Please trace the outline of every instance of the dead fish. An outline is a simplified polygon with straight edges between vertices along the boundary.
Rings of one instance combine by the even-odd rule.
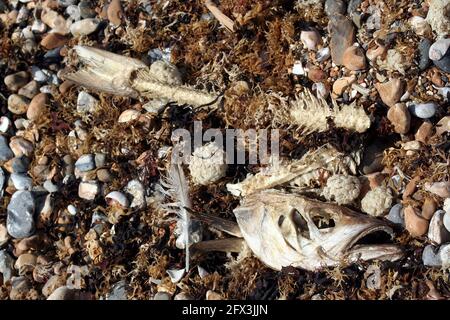
[[[271,189],[254,193],[247,196],[243,199],[241,205],[233,211],[236,217],[240,232],[254,255],[268,266],[276,270],[280,270],[284,267],[292,266],[312,271],[331,266],[344,266],[349,265],[359,260],[371,260],[375,259],[395,261],[403,257],[403,251],[400,246],[393,244],[363,244],[367,236],[381,232],[393,238],[393,231],[386,222],[366,215],[361,214],[344,207],[311,199],[298,194],[284,192]],[[225,240],[215,240],[197,244],[195,248],[203,250],[238,251],[243,244],[237,240]],[[236,229],[222,223],[221,230],[239,235]]]
[[[218,100],[219,96],[213,93],[204,92],[179,83],[178,75],[174,80],[174,68],[172,65],[168,66],[159,66],[159,62],[157,68],[152,68],[148,66],[140,60],[123,56],[99,49],[85,46],[75,46],[74,48],[80,60],[84,66],[74,73],[65,74],[64,79],[71,81],[81,86],[98,91],[123,96],[129,96],[135,98],[141,96],[154,99],[166,99],[171,102],[174,102],[180,105],[187,104],[197,107],[214,104]]]

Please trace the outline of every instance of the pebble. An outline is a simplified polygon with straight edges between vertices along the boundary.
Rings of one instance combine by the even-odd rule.
[[[402,204],[398,203],[391,207],[391,208],[386,218],[388,220],[395,224],[399,224],[400,225],[405,226],[404,215],[403,208]]]
[[[419,50],[419,68],[422,72],[423,71],[428,68],[431,62],[430,58],[429,57],[429,52],[431,45],[432,44],[430,40],[426,38],[425,38],[420,41],[418,48]]]
[[[127,284],[125,280],[122,280],[112,285],[111,290],[106,299],[107,300],[127,300]]]
[[[19,11],[16,19],[16,23],[19,24],[23,23],[23,22],[27,21],[27,20],[29,16],[29,10],[25,7],[27,6],[22,6]]]
[[[324,71],[317,67],[311,67],[308,72],[308,78],[315,83],[324,81],[327,77],[327,75]]]
[[[435,247],[432,245],[426,245],[422,253],[422,258],[423,264],[426,266],[435,267],[439,267],[443,264],[437,252],[435,252]]]
[[[118,26],[122,23],[122,19],[124,15],[121,4],[121,0],[112,0],[109,5],[107,9],[107,15],[108,19],[112,25],[117,26]]]
[[[447,53],[442,59],[433,61],[434,65],[440,69],[441,70],[447,73],[450,73],[450,50],[448,50]]]
[[[37,263],[37,259],[36,255],[29,253],[22,253],[17,259],[14,265],[14,268],[19,272],[17,273],[21,276],[27,275],[25,274],[32,272]]]
[[[446,229],[450,232],[450,210],[449,210],[445,212],[443,219],[443,223]]]
[[[7,225],[8,233],[14,238],[26,238],[30,236],[34,233],[35,225],[34,220],[35,204],[35,200],[32,195],[31,191],[16,191],[12,196],[7,208]]]
[[[144,186],[140,181],[136,180],[130,180],[125,188],[125,191],[130,195],[131,195],[132,200],[130,206],[132,208],[140,208],[145,207],[146,203],[145,196],[145,188]]]
[[[42,294],[46,297],[50,296],[54,291],[60,287],[63,287],[66,283],[66,281],[65,276],[61,275],[52,275],[46,282],[43,287],[42,290]]]
[[[434,213],[434,214],[431,220],[430,221],[428,235],[428,239],[432,241],[433,243],[440,244],[445,243],[450,241],[450,233],[446,228],[444,225],[444,221],[443,220],[445,212],[444,210],[439,210]]]
[[[206,300],[223,300],[223,297],[218,293],[212,290],[208,290],[206,293]]]
[[[194,298],[190,295],[184,292],[180,292],[179,294],[175,295],[174,300],[194,300]]]
[[[410,128],[411,117],[409,112],[408,109],[404,103],[397,103],[392,107],[388,110],[387,117],[394,126],[394,130],[395,132],[401,134],[407,134]]]
[[[323,62],[330,58],[331,56],[330,48],[328,47],[324,47],[326,48],[319,49],[317,52],[316,56],[316,60],[321,63],[322,62]]]
[[[10,129],[12,124],[10,119],[9,118],[5,116],[1,116],[0,119],[0,132],[5,133]]]
[[[93,181],[81,181],[79,185],[78,194],[80,198],[88,200],[94,200],[97,195],[99,194],[100,188],[97,182]]]
[[[441,135],[447,132],[450,132],[450,116],[444,116],[436,125],[436,135],[440,136]]]
[[[170,298],[171,298],[169,293],[165,292],[158,292],[154,295],[153,300],[170,300]]]
[[[110,205],[115,206],[113,205],[118,205],[124,208],[128,208],[130,204],[130,203],[126,195],[121,192],[117,191],[112,191],[105,196],[105,201]]]
[[[29,82],[26,85],[19,89],[18,94],[26,97],[29,99],[31,99],[36,95],[39,93],[39,89],[40,87],[37,81],[33,80]]]
[[[14,154],[8,145],[7,139],[4,136],[0,135],[0,161],[6,161],[13,158],[14,156]]]
[[[39,93],[32,99],[27,110],[26,114],[28,119],[31,120],[35,120],[39,119],[42,115],[46,113],[47,107],[49,103],[49,98],[48,94],[44,93]]]
[[[427,144],[428,139],[431,137],[432,133],[433,127],[432,123],[426,121],[422,123],[422,124],[418,129],[415,135],[415,140],[419,141],[424,144]]]
[[[5,250],[0,250],[0,272],[3,276],[3,283],[10,281],[13,275],[14,271],[14,260],[9,253]]]
[[[10,177],[12,182],[17,190],[31,190],[32,188],[32,179],[25,174],[19,173],[12,173]]]
[[[86,155],[82,155],[75,163],[75,166],[79,171],[84,172],[89,171],[95,169],[95,160],[94,155],[90,154],[84,154]]]
[[[379,57],[381,57],[386,54],[387,50],[386,46],[382,45],[378,43],[374,40],[372,40],[369,44],[366,52],[366,56],[370,61],[374,61]]]
[[[346,77],[338,79],[333,83],[333,87],[332,90],[335,95],[339,97],[340,96],[342,95],[347,88],[351,86],[351,84],[355,82],[356,81],[356,77],[352,76],[350,77]]]
[[[40,20],[34,20],[33,25],[32,23],[31,29],[34,33],[41,34],[45,32],[47,28],[46,24],[44,23]]]
[[[450,196],[450,182],[448,181],[443,181],[441,182],[436,182],[431,184],[429,183],[425,184],[425,190],[432,193],[437,195],[443,198],[449,198]]]
[[[331,53],[332,61],[337,65],[342,65],[344,53],[346,49],[352,46],[355,41],[355,29],[352,21],[341,15],[331,17],[328,25],[328,29],[331,37],[330,44]]]
[[[43,37],[40,43],[40,45],[49,50],[64,46],[68,41],[69,39],[66,37],[57,33],[49,33]]]
[[[33,144],[29,141],[22,137],[16,136],[12,138],[9,144],[9,145],[12,151],[16,157],[27,156],[27,157],[31,157],[34,149]]]
[[[105,183],[110,182],[114,179],[113,178],[108,169],[103,168],[98,170],[97,169],[96,175],[97,173],[97,177],[100,182],[104,182]]]
[[[395,78],[391,78],[390,80],[384,83],[379,83],[375,84],[375,88],[376,88],[382,100],[387,106],[392,107],[399,101],[403,94],[405,89],[405,83],[401,79]]]
[[[53,34],[65,35],[69,34],[70,30],[69,31],[70,24],[65,20],[63,16],[59,14],[55,11],[47,8],[43,8],[41,15],[41,20],[48,26],[53,29]]]
[[[27,84],[29,79],[29,75],[26,71],[21,71],[16,73],[9,75],[4,78],[4,82],[9,91],[16,92],[19,90],[19,89]]]
[[[405,227],[413,237],[421,237],[427,232],[429,223],[428,220],[427,220],[420,216],[418,210],[414,208],[411,206],[407,206],[404,210]]]
[[[436,210],[437,206],[437,205],[433,198],[429,197],[427,197],[424,202],[422,206],[422,215],[425,219],[430,220],[433,216]]]
[[[442,244],[438,252],[439,258],[441,260],[443,269],[444,268],[447,269],[450,267],[450,244],[444,244],[443,246]]]
[[[450,46],[450,39],[440,39],[438,40],[432,44],[429,50],[429,58],[434,61],[439,60],[441,60],[446,54]]]
[[[348,69],[354,71],[362,70],[366,68],[367,64],[366,63],[365,53],[364,53],[363,49],[357,46],[352,46],[347,48],[344,52],[342,59],[342,64]]]
[[[416,34],[420,36],[424,36],[431,35],[432,30],[426,19],[423,18],[419,16],[414,16],[409,19],[409,23],[410,23],[412,28]]]
[[[0,247],[7,243],[10,238],[7,232],[6,224],[2,223],[0,225]]]
[[[118,123],[124,123],[136,120],[137,119],[141,116],[141,113],[139,111],[132,109],[128,109],[121,113],[118,119]]]
[[[70,288],[66,286],[61,286],[63,287],[59,287],[52,292],[48,297],[47,300],[80,300],[80,295],[83,293],[76,289],[70,289]]]
[[[80,1],[80,2],[78,5],[79,11],[80,9],[80,14],[82,18],[94,18],[96,15],[96,13],[94,9],[95,8],[91,2],[92,1]]]
[[[101,22],[97,19],[92,18],[88,18],[76,22],[71,25],[70,30],[73,36],[77,37],[78,36],[86,36],[96,31],[100,23]]]
[[[311,50],[316,51],[318,46],[322,43],[322,40],[320,35],[318,31],[316,30],[313,30],[309,31],[301,31],[300,35],[300,39],[304,46],[309,50]]]
[[[106,156],[108,156],[104,153],[96,153],[94,158],[95,164],[95,165],[97,168],[101,168],[105,166],[106,164]]]
[[[338,14],[344,15],[347,9],[346,3],[342,0],[326,0],[324,6],[324,10],[327,15],[328,16],[332,16]]]
[[[15,114],[19,115],[23,114],[27,112],[28,105],[30,102],[28,98],[15,94],[13,94],[8,97],[8,110]]]
[[[80,113],[92,113],[96,111],[98,106],[98,100],[88,93],[84,91],[81,91],[78,96],[77,101],[77,111]]]
[[[417,117],[423,119],[428,119],[434,116],[437,110],[437,106],[435,102],[432,102],[428,103],[423,103],[411,104],[409,108],[412,114]]]
[[[43,185],[44,188],[50,193],[55,193],[59,191],[59,190],[58,186],[54,184],[51,180],[46,180]]]

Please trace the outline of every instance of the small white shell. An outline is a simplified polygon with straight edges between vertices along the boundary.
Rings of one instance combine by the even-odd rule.
[[[172,283],[176,283],[180,281],[183,277],[185,273],[185,269],[170,269],[172,270],[167,270],[167,273],[171,279]]]
[[[139,111],[132,109],[128,109],[121,113],[121,114],[118,119],[119,124],[120,123],[124,123],[129,122],[135,120],[139,118],[141,114]]]
[[[105,198],[108,204],[112,204],[116,203],[125,208],[129,207],[130,204],[128,199],[124,193],[117,191],[113,191],[106,195]]]

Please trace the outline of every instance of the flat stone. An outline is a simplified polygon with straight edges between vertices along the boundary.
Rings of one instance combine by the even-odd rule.
[[[49,33],[43,37],[40,43],[41,46],[49,50],[64,46],[68,41],[69,39],[66,37],[57,33]]]
[[[14,238],[26,238],[30,236],[34,233],[35,225],[34,219],[35,207],[35,200],[32,195],[30,191],[16,191],[12,196],[7,208],[7,225],[8,233]]]
[[[342,65],[344,53],[346,49],[352,46],[355,41],[355,30],[354,25],[351,20],[342,15],[335,15],[330,18],[328,26],[329,33],[331,38],[330,43],[331,54],[332,60],[336,65]]]
[[[117,26],[118,26],[122,23],[122,19],[124,15],[121,4],[121,0],[112,0],[109,4],[107,10],[107,15],[108,19],[112,25]]]
[[[425,38],[420,41],[418,48],[419,50],[419,68],[422,72],[423,71],[429,67],[431,62],[430,58],[429,57],[429,52],[431,45],[432,44],[430,40],[426,38]]]
[[[426,266],[435,267],[439,267],[443,264],[440,258],[433,245],[426,245],[422,253],[422,258],[423,264]]]
[[[97,168],[101,168],[105,166],[106,164],[106,156],[108,156],[104,153],[96,153],[95,156],[95,165]]]
[[[428,230],[428,226],[429,224],[428,220],[427,220],[420,216],[420,215],[419,211],[411,206],[407,206],[404,210],[405,227],[413,237],[420,237],[424,235]]]
[[[325,13],[329,16],[332,16],[338,14],[345,14],[347,7],[346,3],[342,0],[326,0],[324,5],[324,9]]]
[[[364,51],[362,48],[355,46],[349,46],[344,52],[342,59],[342,64],[348,69],[352,71],[356,71],[365,69],[367,65]]]

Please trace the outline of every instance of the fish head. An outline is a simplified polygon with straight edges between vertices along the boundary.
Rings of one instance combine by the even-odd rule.
[[[283,267],[291,266],[298,267],[308,270],[317,270],[326,266],[347,265],[359,260],[368,260],[377,259],[394,261],[402,257],[402,249],[396,244],[367,244],[368,237],[381,233],[393,238],[393,231],[386,222],[354,211],[348,208],[307,198],[300,195],[273,190],[266,190],[245,197],[241,205],[233,211],[235,215],[243,236],[249,246],[256,256],[273,269],[279,270]]]

